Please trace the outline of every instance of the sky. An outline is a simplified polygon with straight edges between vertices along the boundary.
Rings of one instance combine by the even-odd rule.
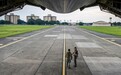
[[[65,13],[67,14],[61,13],[57,13],[47,9],[45,11],[38,7],[30,6],[31,5],[27,5],[21,10],[19,10],[11,12],[12,13],[14,13],[16,15],[20,15],[20,19],[26,21],[26,16],[28,16],[32,14],[33,14],[40,17],[40,19],[44,20],[43,19],[43,16],[45,16],[49,14],[51,14],[53,16],[57,16],[57,20],[61,21],[62,22],[66,21],[69,22],[85,22],[87,23],[99,21],[104,21],[108,22],[110,21],[109,18],[112,17],[112,22],[121,22],[121,18],[117,17],[115,17],[115,15],[105,12],[101,11],[99,7],[98,6],[86,8],[82,11],[79,10],[79,9],[71,13]],[[3,17],[5,16],[2,16],[1,15],[0,20],[5,18]]]

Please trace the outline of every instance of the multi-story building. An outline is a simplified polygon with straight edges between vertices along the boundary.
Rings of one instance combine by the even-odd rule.
[[[31,14],[31,16],[27,16],[27,21],[30,19],[34,19],[35,20],[39,19],[39,16],[35,16],[34,14]]]
[[[20,19],[20,16],[18,15],[14,15],[14,13],[10,13],[10,15],[5,15],[5,20],[8,21],[9,21],[14,24],[17,24],[18,19]]]
[[[44,16],[43,19],[45,21],[57,21],[57,17],[55,16],[51,16],[51,14],[48,14],[48,16]]]

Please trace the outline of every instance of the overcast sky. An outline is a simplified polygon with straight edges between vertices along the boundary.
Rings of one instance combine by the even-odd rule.
[[[77,10],[71,13],[66,14],[60,13],[62,14],[58,13],[57,13],[47,9],[46,9],[44,12],[41,8],[27,5],[21,10],[20,10],[12,12],[13,13],[16,15],[20,15],[20,19],[24,20],[25,22],[26,20],[26,16],[33,14],[38,15],[36,16],[40,16],[40,19],[43,19],[43,16],[45,16],[49,14],[52,14],[53,16],[57,16],[57,18],[60,22],[60,20],[62,21],[67,20],[65,21],[70,21],[71,19],[71,22],[78,22],[76,21],[80,22],[78,21],[87,22],[91,22],[100,21],[104,21],[109,22],[109,18],[112,17],[112,21],[115,22],[121,22],[121,18],[116,17],[113,15],[112,14],[100,11],[100,8],[97,6],[84,9],[83,11]],[[3,15],[1,18],[0,16],[0,19],[4,19]]]

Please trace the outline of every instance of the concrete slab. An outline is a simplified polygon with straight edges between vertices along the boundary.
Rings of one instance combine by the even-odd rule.
[[[64,35],[62,30],[65,29],[66,37],[66,47],[67,49],[71,49],[71,52],[73,52],[75,45],[76,47],[77,45],[79,54],[77,60],[77,68],[73,67],[74,63],[72,59],[71,65],[71,69],[67,69],[66,67],[66,71],[67,75],[121,75],[121,71],[120,73],[121,67],[121,59],[120,61],[121,55],[121,47],[119,47],[115,45],[103,40],[91,35],[86,33],[82,30],[81,29],[77,30],[77,28],[72,26],[58,26],[60,27],[56,27],[49,31],[45,32],[40,35],[37,35],[20,42],[15,43],[17,44],[10,45],[0,49],[0,75],[62,75],[62,64],[63,58],[62,60],[63,50],[63,43]],[[3,39],[1,39],[0,43],[3,44],[8,40],[12,40],[10,39],[5,39],[5,41],[3,43]],[[31,34],[27,34],[23,36],[21,35],[18,36],[22,37],[28,36]],[[40,30],[39,32],[34,33],[32,34],[41,33],[41,31]],[[56,31],[61,31],[57,33],[56,32]]]
[[[52,31],[55,32],[62,32],[60,31]]]
[[[74,32],[76,30],[72,29],[68,29],[68,31]]]
[[[18,40],[23,38],[25,37],[7,37],[6,39],[14,40]]]
[[[57,38],[58,39],[64,39],[64,35],[63,34],[59,34]]]
[[[89,39],[87,37],[80,35],[72,35],[72,38],[75,39],[86,39],[84,40]]]
[[[121,75],[121,59],[118,57],[88,57],[84,56],[84,58],[87,64],[93,75]]]
[[[90,42],[76,42],[77,47],[86,48],[100,48],[102,47],[98,45],[98,44]]]
[[[21,64],[25,63],[23,64],[28,63],[28,64],[31,63],[35,64],[38,63],[39,65],[40,61],[39,60],[35,60],[27,59],[23,59],[14,57],[10,57],[1,62],[7,63],[16,64]]]
[[[57,37],[59,35],[46,35],[43,37]]]
[[[76,30],[69,28],[65,29],[62,29],[62,31],[70,31],[74,32]]]
[[[71,34],[65,34],[65,38],[68,39],[72,39],[72,38]]]
[[[87,40],[89,38],[84,37],[86,36],[76,35],[66,34],[68,33],[65,34],[66,39],[83,39]],[[57,38],[58,39],[63,39],[64,34],[63,36],[63,34],[59,34]]]
[[[69,34],[64,34],[66,35],[65,38],[68,39],[72,39],[72,36]],[[64,35],[62,34],[58,34],[60,35],[56,38],[59,39],[64,39]]]

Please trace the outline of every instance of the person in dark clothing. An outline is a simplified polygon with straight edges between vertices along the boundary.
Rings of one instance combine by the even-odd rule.
[[[66,52],[67,63],[67,67],[70,69],[71,68],[70,65],[72,58],[72,53],[71,53],[69,48],[67,54]]]
[[[74,67],[77,67],[77,62],[78,52],[77,47],[74,47],[73,58],[74,56]]]

